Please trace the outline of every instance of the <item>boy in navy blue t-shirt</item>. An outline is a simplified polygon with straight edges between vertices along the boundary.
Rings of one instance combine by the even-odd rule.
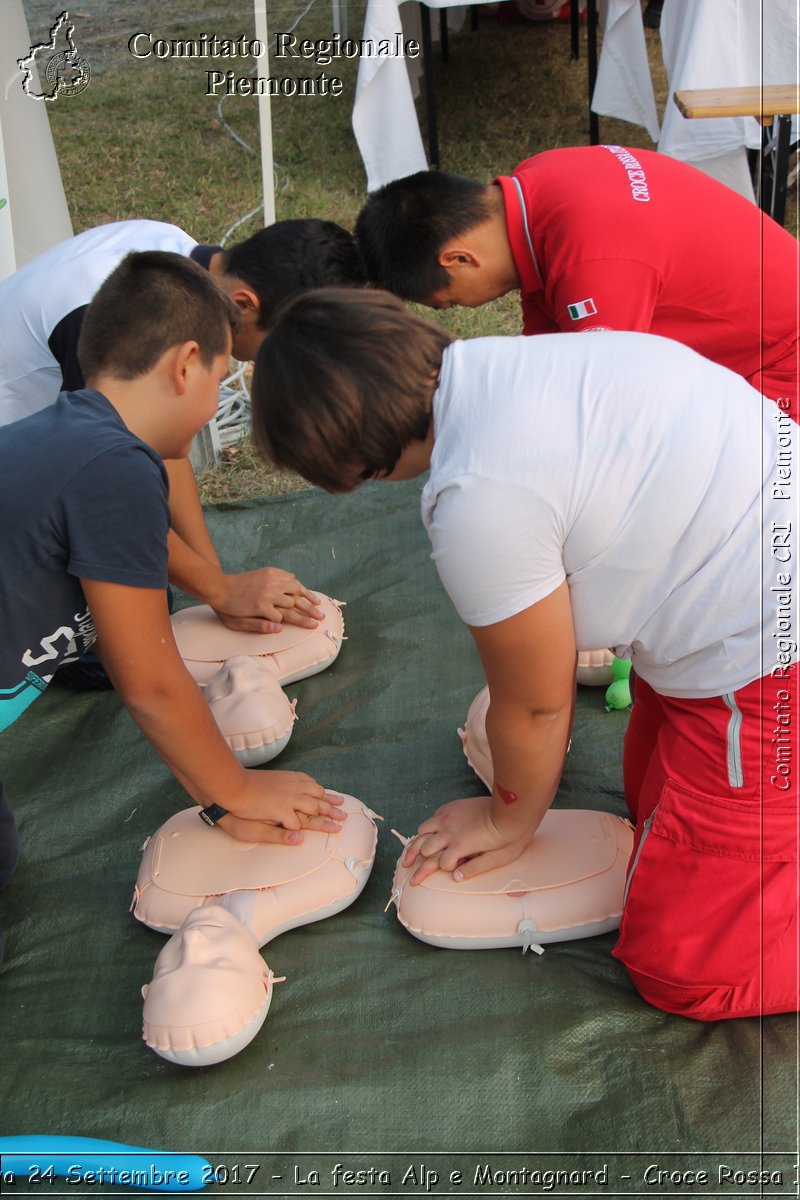
[[[361,286],[365,281],[352,236],[334,222],[309,218],[280,221],[229,247],[199,244],[185,230],[157,220],[124,220],[92,228],[52,247],[0,282],[0,426],[6,426],[54,403],[62,390],[81,390],[86,384],[76,351],[85,312],[96,290],[127,253],[155,250],[179,253],[204,267],[240,310],[233,344],[233,355],[241,361],[252,360],[280,304],[300,291],[325,285]],[[204,520],[194,473],[187,459],[167,462],[172,524],[169,552],[170,583],[212,608],[229,628],[277,634],[287,623],[314,630],[322,616],[315,596],[289,571],[277,566],[261,566],[241,572],[224,572]],[[78,688],[109,686],[103,671],[84,662],[69,666],[60,677]]]
[[[169,519],[167,481],[162,460],[185,457],[195,434],[216,412],[220,380],[226,375],[238,311],[205,270],[181,255],[165,252],[131,253],[104,282],[87,311],[78,351],[88,388],[62,394],[55,404],[7,428],[0,442],[0,616],[0,730],[7,728],[42,692],[59,666],[94,646],[126,708],[195,802],[209,809],[229,833],[245,841],[301,842],[301,814],[306,828],[338,831],[337,811],[319,783],[303,773],[244,770],[225,743],[203,697],[185,667],[174,642],[166,598]],[[8,801],[0,786],[0,886],[12,875],[17,856],[17,835]],[[36,446],[37,488],[31,488],[31,446]]]

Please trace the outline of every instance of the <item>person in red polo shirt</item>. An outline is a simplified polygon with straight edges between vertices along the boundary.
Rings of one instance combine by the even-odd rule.
[[[754,205],[699,170],[655,152],[605,145],[552,150],[536,155],[488,185],[440,172],[424,172],[390,183],[372,195],[359,215],[355,234],[372,283],[433,308],[477,307],[514,289],[520,290],[524,334],[607,329],[644,331],[678,340],[741,375],[797,420],[798,382],[798,241]]]

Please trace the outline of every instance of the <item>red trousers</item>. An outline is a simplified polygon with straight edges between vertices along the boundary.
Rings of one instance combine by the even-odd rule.
[[[620,936],[614,954],[623,962],[642,997],[660,1009],[703,1021],[798,1011],[798,846],[800,842],[800,672],[796,665],[729,695],[697,701],[661,696],[639,678],[623,756],[626,797],[636,828]]]

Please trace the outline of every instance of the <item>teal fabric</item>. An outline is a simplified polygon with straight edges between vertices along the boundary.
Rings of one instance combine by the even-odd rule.
[[[136,729],[114,694],[76,695],[55,685],[0,740],[0,771],[19,822],[23,853],[16,877],[0,897],[7,960],[0,974],[0,1019],[4,1033],[0,1079],[0,1134],[72,1134],[226,1158],[234,1168],[259,1153],[285,1155],[274,1172],[263,1159],[253,1183],[217,1188],[224,1194],[424,1194],[413,1182],[429,1170],[463,1169],[465,1183],[437,1185],[432,1194],[491,1194],[499,1185],[473,1181],[476,1161],[508,1167],[609,1167],[621,1194],[661,1194],[641,1181],[641,1171],[661,1154],[671,1166],[772,1151],[785,1169],[797,1159],[797,1021],[791,1016],[703,1025],[657,1012],[638,998],[622,966],[610,956],[614,935],[550,946],[542,957],[513,950],[458,952],[433,948],[410,937],[386,907],[400,847],[390,828],[409,834],[440,802],[483,790],[465,762],[456,730],[483,681],[473,645],[438,584],[418,512],[419,484],[370,484],[352,496],[333,498],[314,491],[210,511],[209,526],[229,570],[272,563],[295,571],[304,582],[346,602],[347,639],[333,668],[286,689],[298,699],[299,719],[278,767],[307,770],[328,786],[357,796],[383,816],[374,873],[356,904],[335,918],[283,934],[261,952],[284,983],[277,986],[267,1022],[252,1045],[231,1061],[206,1070],[180,1069],[154,1056],[141,1042],[141,996],[164,938],[136,923],[127,912],[143,840],[187,799]],[[620,751],[627,715],[605,712],[601,690],[579,689],[573,741],[557,803],[624,814]],[[330,1168],[349,1154],[351,1162],[390,1170],[392,1183],[333,1185]],[[615,1194],[613,1178],[604,1188],[570,1182],[558,1194]],[[293,1169],[320,1172],[320,1184],[296,1185]],[[627,1161],[636,1164],[631,1182],[620,1181]],[[401,1187],[403,1170],[414,1163],[414,1175]]]

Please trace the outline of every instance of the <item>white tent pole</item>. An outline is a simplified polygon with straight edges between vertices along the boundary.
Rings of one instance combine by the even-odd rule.
[[[258,95],[262,181],[264,212],[264,226],[272,225],[276,220],[273,165],[273,152],[270,96],[266,93]],[[266,0],[254,0],[255,35],[265,49],[264,57],[258,60],[259,64],[263,63],[263,74],[269,77],[269,50]]]
[[[9,202],[9,192],[3,143],[2,122],[0,122],[0,280],[13,273],[16,268],[16,262],[11,215],[11,208]]]

